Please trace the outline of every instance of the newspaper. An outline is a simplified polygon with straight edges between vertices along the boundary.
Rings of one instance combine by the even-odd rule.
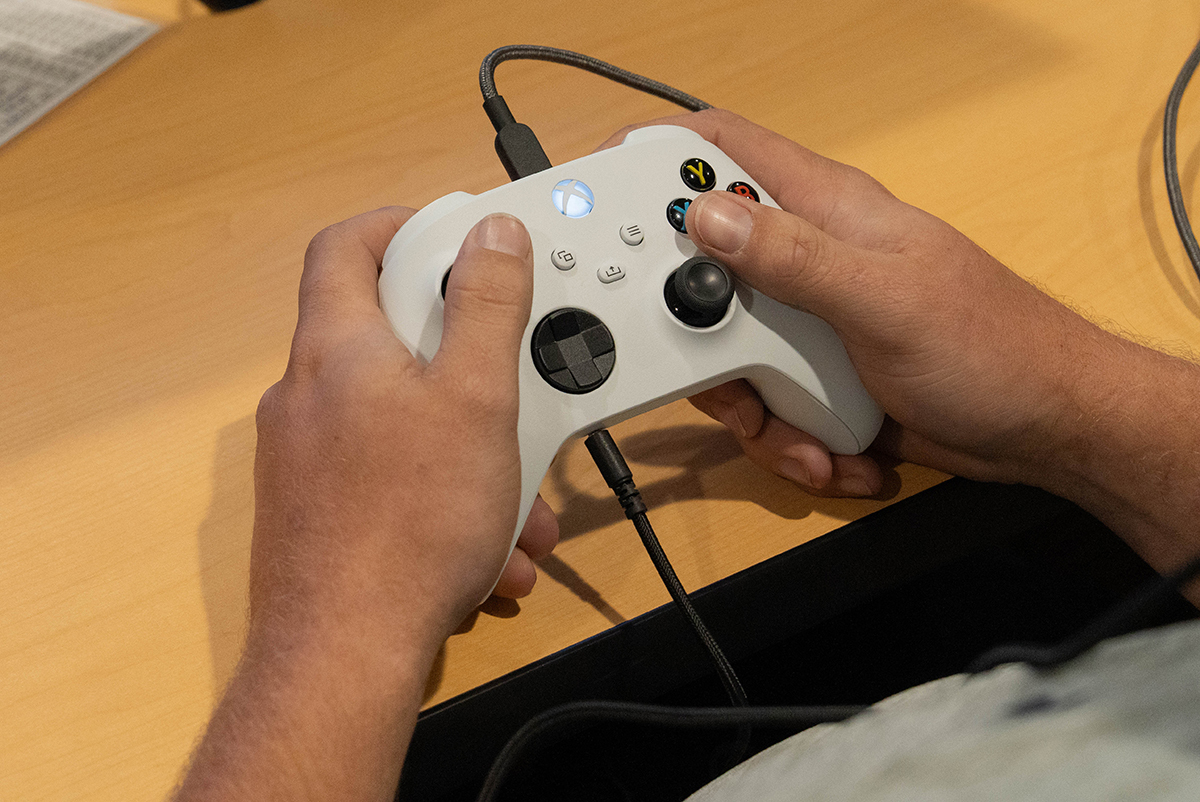
[[[154,23],[74,0],[0,0],[0,145],[6,142],[148,38],[159,28]]]

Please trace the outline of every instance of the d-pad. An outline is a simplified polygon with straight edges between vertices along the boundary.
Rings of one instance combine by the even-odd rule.
[[[532,354],[534,363],[541,376],[557,390],[574,394],[587,393],[599,387],[610,375],[615,364],[615,346],[610,332],[600,320],[590,313],[574,308],[563,308],[550,313],[536,325],[532,339]]]

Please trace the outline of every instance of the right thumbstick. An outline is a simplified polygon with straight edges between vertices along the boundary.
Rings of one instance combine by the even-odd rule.
[[[733,279],[719,262],[707,256],[696,256],[683,263],[667,280],[664,292],[667,305],[674,316],[687,325],[699,328],[711,327],[723,318],[734,295]]]

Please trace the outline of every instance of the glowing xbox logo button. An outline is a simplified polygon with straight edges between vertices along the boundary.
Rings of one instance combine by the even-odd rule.
[[[552,191],[552,201],[559,212],[568,217],[575,218],[582,218],[591,212],[594,206],[594,195],[590,188],[582,182],[574,179],[566,179],[556,184]]]

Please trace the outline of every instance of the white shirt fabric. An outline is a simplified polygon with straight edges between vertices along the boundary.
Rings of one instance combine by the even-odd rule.
[[[846,722],[816,726],[761,752],[693,794],[688,802],[773,802],[793,799],[808,802],[929,802],[1010,800],[1058,802],[1200,800],[1200,621],[1191,621],[1109,640],[1063,667],[1042,672],[1014,663],[974,676],[956,675],[919,686],[885,700]]]

